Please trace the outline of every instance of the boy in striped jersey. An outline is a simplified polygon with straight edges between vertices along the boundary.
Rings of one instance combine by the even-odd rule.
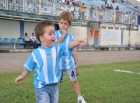
[[[62,56],[60,60],[60,64],[59,64],[62,74],[62,78],[63,76],[63,72],[66,72],[68,75],[68,77],[72,85],[74,91],[77,97],[78,103],[86,103],[84,99],[81,95],[80,88],[77,80],[76,79],[78,72],[77,67],[78,69],[78,59],[77,55],[76,50],[74,50],[73,55],[66,56]],[[58,40],[64,36],[65,35],[63,42],[69,42],[74,41],[73,36],[69,33],[67,32],[68,28],[72,25],[71,24],[73,18],[71,13],[67,11],[65,11],[61,13],[59,17],[59,23],[58,21],[59,29],[60,30],[55,31],[56,40]]]
[[[86,41],[85,39],[75,41],[71,42],[66,42],[59,44],[55,44],[54,26],[53,23],[47,20],[45,20],[40,22],[36,25],[35,30],[36,38],[40,41],[41,45],[41,46],[36,49],[34,49],[28,58],[24,65],[24,69],[25,68],[21,74],[15,80],[16,83],[19,83],[23,81],[29,74],[31,72],[34,70],[37,72],[34,75],[34,80],[35,94],[37,103],[58,103],[58,85],[57,85],[60,80],[61,75],[59,66],[60,58],[61,57],[64,55],[71,55],[73,50],[71,49],[79,45],[85,45]],[[62,42],[64,36],[62,36],[57,42],[57,43]]]

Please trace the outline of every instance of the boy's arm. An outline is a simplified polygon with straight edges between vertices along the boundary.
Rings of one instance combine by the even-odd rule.
[[[18,76],[15,80],[16,83],[20,83],[28,76],[30,72],[28,72],[25,68],[21,75]]]
[[[66,35],[67,31],[65,30],[61,30],[62,32],[62,34],[60,38],[56,41],[55,40],[55,44],[57,44],[61,43]]]
[[[69,46],[69,50],[70,49],[74,48],[80,45],[83,46],[87,43],[86,40],[87,42],[87,38],[83,38],[85,39],[77,40],[70,42]]]
[[[79,66],[78,62],[78,58],[76,50],[73,51],[73,56],[75,61],[76,67],[75,68],[78,74],[78,64]]]
[[[65,36],[66,35],[61,35],[61,36],[56,42],[55,40],[55,44],[58,44],[62,42]]]

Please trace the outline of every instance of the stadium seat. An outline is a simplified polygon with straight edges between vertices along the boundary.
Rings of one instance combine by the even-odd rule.
[[[18,38],[18,43],[22,45],[24,45],[25,44],[22,38]]]
[[[39,40],[37,38],[36,40],[36,44],[40,44]]]
[[[0,38],[0,44],[3,44],[3,40],[4,39]]]
[[[12,43],[11,42],[9,38],[4,38],[4,43],[8,44]]]
[[[16,46],[17,42],[16,38],[11,38],[11,41],[14,45],[14,49],[16,49]]]
[[[36,49],[34,48],[39,48],[37,47],[41,45],[38,39],[36,39],[35,44],[33,48]]]
[[[17,42],[16,38],[11,38],[11,42],[14,44],[17,44]]]

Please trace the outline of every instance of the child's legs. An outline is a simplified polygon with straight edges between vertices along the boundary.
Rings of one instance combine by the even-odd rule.
[[[47,85],[42,88],[35,88],[36,102],[37,103],[58,103],[58,88],[57,84],[53,84],[51,85]]]
[[[79,84],[77,80],[76,81],[77,75],[77,73],[75,69],[69,69],[71,70],[67,70],[66,72],[68,75],[68,77],[72,85],[73,89],[77,96],[80,96],[81,94]]]
[[[45,87],[41,88],[35,88],[35,93],[36,99],[36,103],[50,103],[50,100],[49,93],[47,92]]]
[[[59,93],[58,85],[57,84],[52,86],[54,87],[52,89],[51,87],[50,96],[50,103],[58,103]]]

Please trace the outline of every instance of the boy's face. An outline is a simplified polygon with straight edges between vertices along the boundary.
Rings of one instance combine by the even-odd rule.
[[[66,30],[67,32],[67,30],[70,26],[69,22],[67,20],[61,19],[60,18],[58,25],[59,25],[59,29],[62,30]]]
[[[54,31],[55,31],[54,26],[48,26],[44,28],[44,34],[41,36],[40,37],[41,45],[43,46],[50,47],[54,46],[55,42],[55,38]]]

